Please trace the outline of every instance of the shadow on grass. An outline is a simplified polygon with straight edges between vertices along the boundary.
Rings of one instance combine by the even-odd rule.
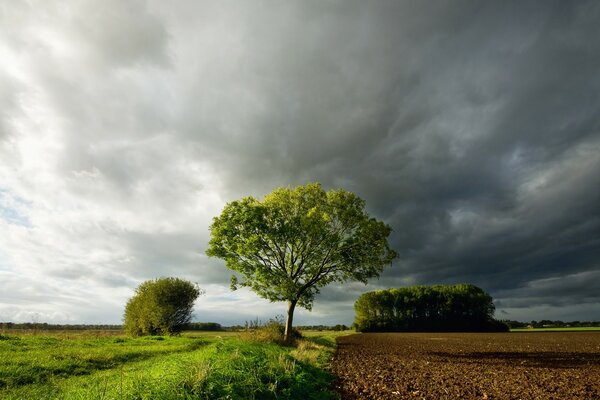
[[[55,378],[67,378],[71,376],[78,376],[89,375],[99,371],[117,368],[128,363],[148,360],[157,357],[169,354],[175,354],[193,351],[208,344],[208,342],[197,340],[181,349],[167,349],[164,351],[136,351],[119,354],[105,358],[94,358],[84,359],[72,354],[67,354],[63,355],[57,354],[52,358],[59,361],[58,365],[32,365],[32,362],[20,362],[12,364],[16,367],[14,375],[7,371],[0,371],[0,389],[7,388],[15,388],[26,385],[35,384],[44,384]]]
[[[297,373],[293,384],[289,389],[289,395],[288,399],[335,400],[339,399],[339,395],[329,390],[336,376],[324,370],[303,362],[298,362],[299,369]]]
[[[317,337],[305,337],[304,339],[312,342],[318,345],[320,345],[332,350],[335,350],[336,346],[334,339],[326,338],[328,337],[315,336]]]
[[[339,399],[338,395],[328,390],[334,377],[330,373],[308,361],[298,360],[291,356],[286,347],[272,343],[260,343],[248,341],[237,341],[233,340],[217,344],[214,349],[215,353],[209,357],[209,367],[205,374],[206,378],[189,388],[189,395],[193,397],[212,399],[229,399],[292,400],[296,399],[311,400],[332,400]]]

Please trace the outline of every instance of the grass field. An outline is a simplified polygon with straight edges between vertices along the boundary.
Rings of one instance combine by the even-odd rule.
[[[335,338],[354,332],[308,331],[303,332],[304,339],[289,347],[270,342],[257,333],[190,331],[176,337],[152,337],[130,338],[117,331],[3,331],[0,336],[0,399],[12,400],[21,399],[234,399],[336,399],[337,395],[328,390],[332,377],[327,371],[335,346]],[[577,331],[599,331],[600,328],[546,328],[519,330],[530,333]]]
[[[295,347],[282,346],[232,332],[188,332],[179,337],[153,337],[129,338],[112,334],[69,332],[15,334],[11,333],[0,334],[0,399],[268,399],[333,399],[337,397],[327,390],[332,376],[323,370],[335,348],[335,337],[339,332],[307,332],[307,339],[300,340]]]

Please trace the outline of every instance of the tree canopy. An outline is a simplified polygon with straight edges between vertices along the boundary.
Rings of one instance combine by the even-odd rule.
[[[368,279],[379,275],[397,255],[388,245],[387,239],[392,229],[384,223],[368,216],[364,209],[366,203],[354,194],[341,189],[326,191],[317,183],[292,188],[278,188],[261,201],[251,196],[228,203],[220,215],[215,217],[210,228],[211,238],[207,254],[225,260],[227,267],[241,275],[241,280],[232,275],[232,289],[242,286],[248,287],[260,296],[272,301],[288,301],[288,309],[285,334],[287,340],[291,331],[295,305],[311,310],[315,296],[322,287],[331,283],[354,280],[366,283]]]
[[[359,297],[355,304],[355,327],[361,331],[488,331],[507,330],[507,326],[493,319],[495,308],[492,297],[481,289],[471,284],[459,284],[455,285],[417,286],[374,291],[365,293]]]
[[[181,331],[190,320],[194,302],[203,292],[196,284],[179,278],[168,277],[145,281],[137,287],[135,294],[126,304],[124,316],[124,329],[133,336],[148,335],[176,334]]]

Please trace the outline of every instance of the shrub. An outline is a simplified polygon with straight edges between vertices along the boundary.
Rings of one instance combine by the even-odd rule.
[[[177,278],[161,278],[147,281],[138,286],[135,294],[127,303],[124,316],[124,330],[133,336],[146,335],[161,335],[166,334],[170,335],[179,333],[191,319],[191,314],[194,302],[202,292],[197,284]]]

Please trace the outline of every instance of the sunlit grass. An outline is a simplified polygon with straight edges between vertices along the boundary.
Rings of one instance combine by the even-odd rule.
[[[233,332],[187,332],[179,337],[153,337],[131,338],[120,336],[71,337],[59,334],[52,336],[2,334],[0,342],[0,398],[9,400],[24,399],[260,399],[332,399],[337,397],[327,390],[331,377],[323,368],[335,348],[334,335],[315,335],[297,342],[295,346],[283,346],[273,343],[242,340]]]
[[[43,384],[59,378],[83,375],[89,375],[99,370],[112,369],[124,364],[153,358],[165,354],[191,352],[204,344],[198,339],[171,338],[167,341],[160,337],[150,337],[131,339],[122,337],[86,338],[68,339],[61,335],[53,336],[35,336],[31,335],[21,336],[4,335],[5,340],[0,340],[0,355],[3,361],[0,365],[0,388],[14,388],[30,384]]]

